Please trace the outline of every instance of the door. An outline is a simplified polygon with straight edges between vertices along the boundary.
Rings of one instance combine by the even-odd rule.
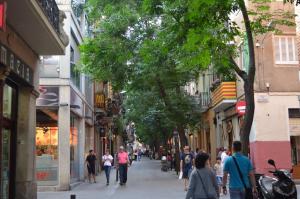
[[[10,199],[14,198],[13,193],[14,193],[15,165],[15,161],[16,135],[15,128],[16,130],[17,96],[17,91],[16,87],[12,83],[6,82],[1,88],[1,94],[2,98],[1,103],[2,103],[1,107],[0,122],[0,199]]]
[[[1,138],[2,142],[1,157],[2,157],[1,164],[1,171],[2,169],[1,176],[2,176],[1,181],[1,196],[0,198],[5,199],[9,199],[10,185],[10,162],[11,152],[10,148],[11,138],[11,134],[10,130],[3,128],[2,130],[2,134]]]

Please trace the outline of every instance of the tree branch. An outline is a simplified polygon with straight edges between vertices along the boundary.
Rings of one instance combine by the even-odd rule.
[[[243,70],[240,69],[235,60],[231,57],[230,58],[230,63],[232,64],[233,68],[238,75],[245,81],[248,79],[247,73]]]

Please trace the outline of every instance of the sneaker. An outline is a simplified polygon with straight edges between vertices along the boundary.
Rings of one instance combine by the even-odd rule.
[[[109,183],[105,184],[108,186],[109,186]]]

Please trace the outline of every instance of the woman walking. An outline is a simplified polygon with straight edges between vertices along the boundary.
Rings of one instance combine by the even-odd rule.
[[[108,149],[107,148],[106,153],[102,158],[102,161],[103,163],[106,176],[107,182],[107,186],[109,185],[110,175],[110,173],[112,165],[113,158],[110,154]]]
[[[193,170],[190,177],[190,181],[188,191],[186,195],[186,199],[218,199],[219,197],[219,192],[218,185],[216,180],[216,176],[210,168],[208,168],[209,164],[209,155],[206,153],[199,153],[196,157],[195,161],[195,165],[196,169]]]

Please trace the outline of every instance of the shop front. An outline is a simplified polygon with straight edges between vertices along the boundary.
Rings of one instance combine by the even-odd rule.
[[[54,87],[40,86],[39,90],[40,94],[39,99],[38,97],[37,102],[36,119],[37,117],[36,126],[36,174],[37,184],[40,186],[49,186],[58,185],[58,167],[59,169],[58,160],[59,155],[58,152],[58,142],[59,130],[58,123],[59,91],[59,87]]]
[[[28,161],[24,161],[24,168],[21,168],[17,166],[22,159],[19,153],[20,149],[26,152],[31,143],[25,143],[25,140],[32,136],[32,132],[30,130],[30,120],[22,120],[26,117],[31,117],[33,107],[31,103],[35,96],[32,94],[34,90],[33,81],[33,69],[20,58],[13,51],[14,46],[12,49],[8,47],[0,42],[0,108],[0,185],[0,199],[10,199],[18,197],[17,191],[21,188],[17,184],[22,184],[24,179],[16,175],[24,174],[25,177],[28,173],[23,170],[28,167],[34,168]],[[34,183],[34,179],[28,177],[28,183]],[[25,99],[29,100],[24,103],[20,102]],[[0,33],[0,41],[2,36]],[[24,194],[28,192],[24,190]],[[24,114],[23,111],[27,111]],[[18,144],[17,141],[17,136],[18,138]]]

